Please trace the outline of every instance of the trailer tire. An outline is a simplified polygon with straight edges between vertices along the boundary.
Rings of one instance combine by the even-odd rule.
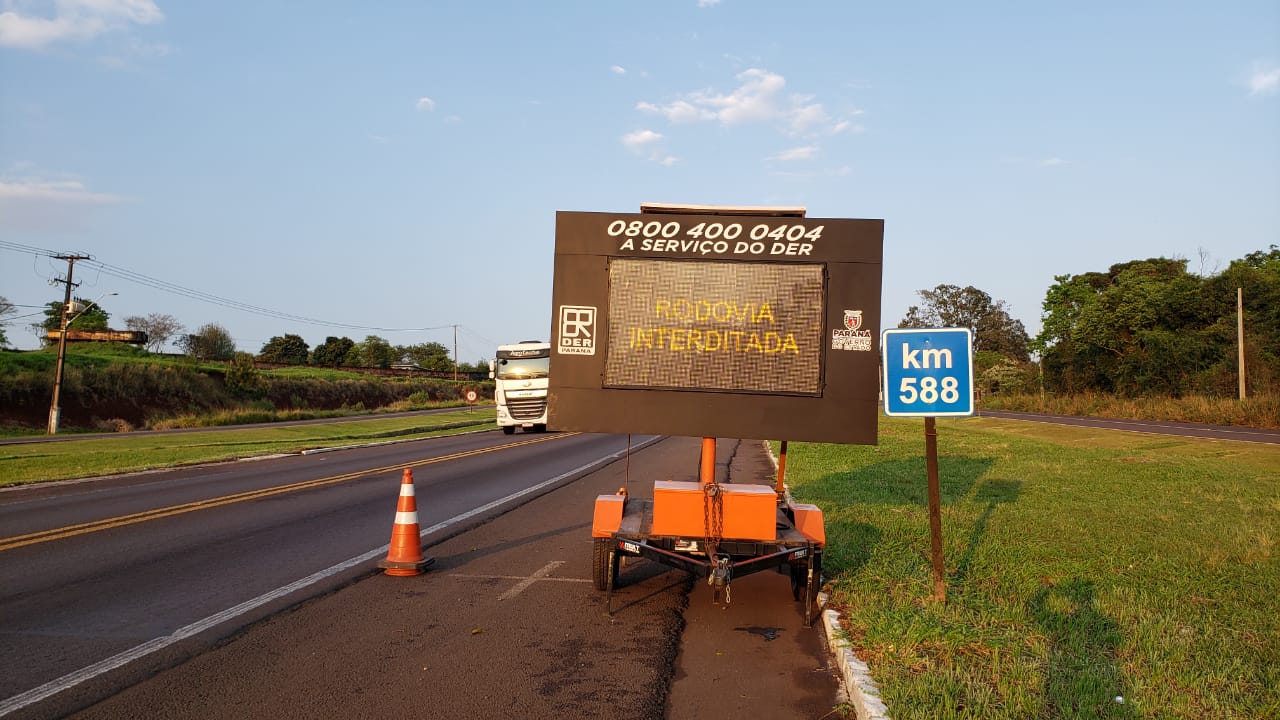
[[[504,434],[510,435],[514,434],[515,430],[515,426],[502,426],[502,430]]]
[[[620,556],[614,549],[614,541],[610,538],[596,538],[593,542],[593,579],[596,590],[603,591],[618,588],[618,575]],[[612,555],[612,567],[610,567],[610,559]],[[610,576],[612,576],[612,588],[610,584]]]

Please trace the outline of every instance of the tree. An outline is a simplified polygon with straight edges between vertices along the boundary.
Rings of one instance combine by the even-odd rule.
[[[154,353],[158,353],[170,339],[182,331],[183,327],[175,317],[169,314],[151,313],[146,316],[128,316],[124,321],[127,329],[146,333],[148,340],[146,345],[147,349]]]
[[[4,328],[7,323],[6,317],[15,313],[17,308],[11,303],[4,296],[0,296],[0,347],[6,347],[9,343]]]
[[[347,356],[355,344],[352,339],[345,337],[340,338],[329,335],[323,343],[315,348],[312,354],[312,364],[321,367],[338,367],[344,364]]]
[[[96,302],[75,296],[67,318],[68,329],[81,330],[102,330],[109,329],[109,314]],[[33,324],[33,330],[44,331],[45,343],[54,343],[58,341],[48,339],[47,332],[60,330],[62,325],[63,302],[55,301],[47,304],[43,312],[45,319],[40,323]]]
[[[452,370],[453,364],[449,356],[449,352],[445,346],[437,342],[424,343],[406,346],[396,346],[395,355],[403,361],[409,361],[424,369],[435,370]]]
[[[486,358],[481,358],[473,364],[460,363],[458,367],[458,372],[473,373],[488,373],[490,369],[489,366],[489,360]]]
[[[309,347],[303,338],[295,334],[287,334],[283,337],[279,336],[272,337],[263,347],[257,356],[260,361],[293,365],[306,365],[308,361]]]
[[[377,336],[370,335],[363,341],[352,348],[346,358],[347,364],[362,367],[389,368],[396,359],[394,351],[389,342]]]
[[[232,358],[236,351],[235,343],[229,332],[223,327],[215,323],[209,323],[200,327],[195,333],[184,336],[179,343],[183,350],[189,355],[199,360],[217,360],[224,361]]]
[[[1206,297],[1207,281],[1186,271],[1186,259],[1151,258],[1112,265],[1108,272],[1057,276],[1044,301],[1043,328],[1034,344],[1044,352],[1046,385],[1064,392],[1100,391],[1129,396],[1151,395],[1176,396],[1204,390],[1207,374],[1227,360],[1231,345],[1212,329],[1225,310]]]
[[[993,301],[990,295],[971,286],[962,289],[954,285],[939,285],[933,290],[921,290],[917,293],[923,300],[922,306],[910,306],[906,317],[899,323],[899,328],[968,327],[973,333],[974,351],[991,351],[1016,361],[1025,362],[1029,360],[1029,338],[1022,322],[1011,317],[1007,311],[1005,301]]]

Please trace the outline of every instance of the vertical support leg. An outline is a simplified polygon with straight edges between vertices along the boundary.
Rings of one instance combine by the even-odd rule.
[[[612,616],[611,600],[614,586],[616,582],[616,576],[618,563],[617,556],[617,548],[615,543],[608,556],[607,580],[606,597],[606,615]]]
[[[940,510],[940,484],[938,468],[936,423],[934,416],[925,416],[926,457],[928,481],[928,496],[933,578],[933,600],[945,603],[946,593]]]
[[[815,547],[811,547],[806,566],[804,600],[805,604],[804,617],[805,627],[812,627],[816,614],[817,596],[822,584],[821,551]]]
[[[775,491],[780,499],[784,496],[785,490],[785,471],[787,448],[787,441],[783,439],[780,443],[780,449],[778,461],[778,468]]]

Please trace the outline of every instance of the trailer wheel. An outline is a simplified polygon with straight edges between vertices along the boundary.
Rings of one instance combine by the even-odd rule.
[[[504,434],[510,435],[514,434],[515,430],[515,426],[502,426],[502,430]]]
[[[593,579],[596,590],[603,591],[618,588],[618,574],[620,557],[614,547],[614,541],[610,538],[596,538],[593,542]]]

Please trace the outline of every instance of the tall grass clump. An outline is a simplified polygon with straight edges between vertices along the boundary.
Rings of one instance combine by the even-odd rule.
[[[1141,419],[1159,421],[1200,423],[1217,425],[1280,429],[1280,396],[1272,395],[1248,396],[1244,399],[1204,396],[1189,396],[1178,398],[1158,398],[1154,397],[1130,398],[1094,393],[1083,393],[1074,395],[1004,394],[986,395],[979,404],[982,409],[1127,419]]]

